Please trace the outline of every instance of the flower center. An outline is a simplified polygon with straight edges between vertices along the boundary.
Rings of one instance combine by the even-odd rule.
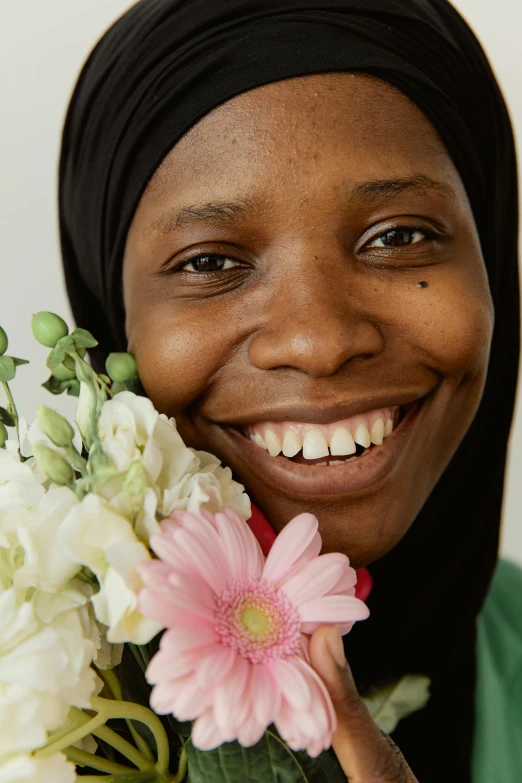
[[[264,635],[269,630],[269,620],[264,613],[255,607],[246,607],[241,612],[240,619],[246,632],[256,637]]]
[[[229,583],[223,592],[216,600],[217,615],[216,630],[223,645],[232,647],[253,663],[261,663],[274,658],[288,657],[297,654],[301,651],[300,621],[296,610],[286,596],[267,583],[255,580],[243,580],[237,582]]]

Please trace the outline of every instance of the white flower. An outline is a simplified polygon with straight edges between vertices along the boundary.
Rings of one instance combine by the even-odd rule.
[[[116,470],[121,473],[126,472],[137,457],[141,460],[151,482],[161,489],[176,483],[188,472],[194,472],[197,468],[197,460],[192,451],[186,447],[175,427],[174,423],[158,413],[149,399],[125,391],[115,395],[113,399],[103,404],[98,424],[98,432],[104,451],[109,455]]]
[[[43,759],[39,759],[28,755],[16,755],[3,762],[0,758],[0,783],[74,783],[76,776],[75,765],[69,762],[63,754],[59,753]]]
[[[0,594],[0,616],[2,620],[0,627],[0,687],[21,686],[30,689],[39,704],[38,714],[45,715],[44,727],[48,730],[58,727],[65,722],[71,705],[81,708],[90,706],[90,699],[99,681],[90,666],[95,646],[79,634],[58,625],[46,626],[37,619],[32,604],[26,602],[19,605],[14,590],[7,590]]]
[[[129,641],[139,644],[147,643],[160,630],[160,626],[142,616],[137,610],[137,594],[143,585],[135,569],[136,564],[150,558],[150,552],[138,539],[127,519],[119,515],[111,506],[98,496],[90,494],[86,496],[78,506],[72,509],[60,531],[61,539],[70,556],[88,567],[96,575],[101,589],[92,599],[97,619],[108,626],[107,638],[109,642],[118,643]]]
[[[46,477],[40,472],[34,459],[21,462],[17,451],[0,449],[0,520],[3,512],[13,508],[28,508],[38,503],[45,491],[42,485]]]
[[[75,495],[69,488],[52,486],[33,509],[23,517],[19,514],[19,519],[24,521],[16,529],[19,544],[24,548],[24,564],[14,575],[14,584],[16,588],[32,587],[49,592],[55,592],[71,580],[81,569],[81,565],[67,554],[59,539],[59,530],[71,508],[79,504]]]

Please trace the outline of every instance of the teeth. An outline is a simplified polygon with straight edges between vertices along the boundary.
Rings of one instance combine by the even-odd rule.
[[[383,441],[384,435],[384,422],[382,418],[377,418],[373,423],[371,429],[371,441],[376,445],[381,445]]]
[[[362,422],[357,428],[354,437],[354,442],[366,448],[370,447],[371,442],[370,433],[369,434],[368,427]]]
[[[256,444],[257,445],[266,450],[267,450],[267,447],[265,442],[259,433],[257,433],[253,436],[251,436],[251,438]]]
[[[330,451],[332,455],[341,456],[352,454],[356,452],[356,446],[353,438],[349,431],[343,427],[335,429],[330,440]]]
[[[282,445],[282,449],[283,455],[289,458],[293,457],[301,450],[302,446],[300,438],[291,430],[287,430],[284,436]]]
[[[387,437],[392,433],[394,425],[392,419],[387,419],[384,428],[384,437]]]
[[[266,446],[271,456],[277,456],[281,451],[282,446],[281,442],[275,433],[271,430],[267,429],[265,432],[265,438]]]
[[[309,430],[305,435],[303,443],[303,457],[306,459],[314,459],[329,456],[329,448],[326,440],[320,431],[316,430]]]

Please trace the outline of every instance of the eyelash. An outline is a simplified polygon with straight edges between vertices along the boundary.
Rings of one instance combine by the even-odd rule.
[[[240,263],[223,254],[213,253],[200,253],[172,270],[202,275],[217,274],[238,267]],[[438,238],[437,233],[425,229],[421,229],[416,226],[400,225],[388,229],[365,243],[368,248],[372,247],[372,243],[381,240],[385,237],[395,233],[403,233],[418,234],[422,235],[422,239],[403,245],[380,246],[381,250],[395,251],[393,249],[400,249],[414,245],[424,240],[432,241]],[[205,258],[212,259],[218,259],[226,261],[224,267],[218,270],[212,270],[208,271],[200,270],[189,270],[185,267]],[[374,250],[379,246],[373,246]],[[228,262],[230,266],[225,266]]]

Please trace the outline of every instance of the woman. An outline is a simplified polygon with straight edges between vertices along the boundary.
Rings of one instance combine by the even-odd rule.
[[[410,673],[431,677],[431,698],[424,709],[401,721],[392,736],[412,770],[367,716],[340,654],[333,629],[313,637],[313,662],[331,691],[340,720],[334,748],[350,781],[516,781],[522,770],[517,732],[522,725],[521,671],[520,572],[505,565],[496,567],[505,456],[514,400],[518,358],[517,199],[513,140],[505,106],[485,57],[468,27],[445,0],[221,0],[142,0],[123,16],[99,42],[80,76],[65,124],[60,173],[61,236],[67,285],[76,320],[101,340],[92,362],[100,369],[108,352],[128,349],[135,354],[144,388],[159,410],[174,416],[188,445],[214,452],[230,467],[277,531],[303,509],[318,515],[325,549],[346,552],[356,567],[368,565],[375,584],[368,602],[373,616],[346,638],[347,657],[360,692]]]

